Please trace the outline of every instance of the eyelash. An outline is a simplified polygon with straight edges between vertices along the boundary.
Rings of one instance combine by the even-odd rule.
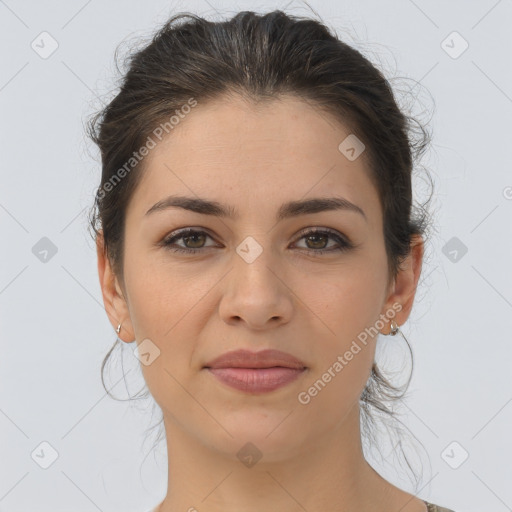
[[[341,246],[334,249],[299,249],[315,256],[321,256],[331,252],[344,252],[354,248],[353,244],[341,236],[335,231],[325,228],[320,229],[312,229],[302,234],[299,240],[312,235],[327,235],[336,241]],[[179,247],[180,246],[171,247],[175,241],[179,240],[192,235],[205,235],[210,238],[213,238],[205,231],[186,228],[167,238],[162,241],[161,245],[170,250],[177,253],[181,253],[192,254],[203,251],[205,248],[192,249]]]

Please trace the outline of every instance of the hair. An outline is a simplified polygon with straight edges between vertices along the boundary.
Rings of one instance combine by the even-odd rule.
[[[127,56],[128,70],[122,80],[119,92],[107,106],[95,114],[88,124],[88,134],[101,152],[102,174],[89,220],[94,239],[102,232],[105,251],[116,275],[123,284],[124,233],[126,209],[144,171],[144,160],[134,161],[134,153],[158,133],[158,127],[169,126],[169,118],[191,104],[191,98],[200,104],[235,93],[255,103],[278,99],[284,95],[293,95],[337,119],[363,142],[369,175],[378,192],[383,215],[383,230],[390,282],[395,278],[404,259],[410,254],[413,238],[419,234],[424,240],[429,224],[429,215],[425,205],[413,205],[412,192],[413,164],[419,160],[430,142],[430,135],[424,126],[399,108],[390,84],[379,70],[357,50],[341,40],[320,21],[289,15],[279,10],[260,15],[249,11],[239,12],[229,20],[213,22],[189,13],[175,14],[157,31],[147,46]],[[400,400],[408,388],[412,373],[404,386],[394,386],[374,362],[368,382],[360,398],[364,434],[371,440],[375,413],[395,419],[396,413],[385,403]],[[101,365],[102,383],[105,364],[120,340],[116,340]]]

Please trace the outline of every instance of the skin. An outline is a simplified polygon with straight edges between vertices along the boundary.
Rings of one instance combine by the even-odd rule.
[[[149,366],[140,364],[148,387],[163,413],[168,449],[169,473],[168,492],[158,511],[258,512],[275,509],[284,512],[332,510],[341,511],[423,512],[428,510],[421,500],[386,481],[363,459],[358,401],[371,372],[377,338],[372,336],[350,362],[306,405],[299,403],[297,394],[308,389],[348,349],[359,334],[400,303],[402,309],[393,316],[399,327],[409,318],[423,259],[423,242],[420,236],[413,241],[410,254],[395,280],[389,281],[379,194],[370,179],[364,154],[351,162],[337,148],[351,130],[302,99],[291,96],[257,106],[235,95],[196,106],[144,160],[144,175],[126,211],[124,276],[115,276],[98,237],[98,269],[105,308],[114,329],[122,322],[119,338],[128,343],[149,338],[161,353]],[[215,356],[241,347],[256,351],[274,347],[300,358],[309,369],[298,379],[274,392],[251,395],[225,386],[202,367]],[[234,220],[173,208],[146,215],[148,208],[171,194],[207,198],[234,207],[240,215]],[[275,221],[276,210],[286,201],[335,196],[344,197],[364,210],[366,217],[349,210],[326,211]],[[309,242],[302,232],[314,226],[336,230],[356,246],[344,252],[331,251],[319,256],[305,252],[338,247],[335,238],[322,236]],[[207,231],[209,236],[175,241],[176,246],[201,249],[197,254],[175,253],[158,243],[185,226]],[[250,235],[264,250],[250,265],[237,254],[236,248]],[[263,454],[252,468],[241,463],[236,454],[249,441]],[[379,330],[386,335],[390,330],[388,322]]]

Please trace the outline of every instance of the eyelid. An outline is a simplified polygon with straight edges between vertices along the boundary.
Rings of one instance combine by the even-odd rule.
[[[344,234],[334,229],[321,226],[311,226],[313,227],[304,228],[298,235],[294,243],[304,239],[304,237],[317,234],[323,234],[328,236],[338,244],[338,247],[327,249],[321,249],[317,250],[304,248],[300,248],[304,251],[316,253],[320,253],[318,254],[333,252],[333,253],[347,251],[356,247],[354,243]]]
[[[174,230],[163,238],[161,244],[163,245],[170,244],[172,240],[181,239],[188,234],[197,235],[201,235],[203,234],[215,241],[215,237],[211,234],[209,232],[206,228],[200,227],[193,226],[181,228]],[[213,247],[212,245],[208,247]]]
[[[324,233],[339,237],[348,243],[348,238],[342,233],[334,229],[318,225],[319,226],[312,226],[302,229],[297,236],[298,239],[306,235],[318,233]]]
[[[321,225],[312,225],[301,229],[299,231],[297,236],[301,236],[313,232],[327,232],[347,238],[343,233],[333,228],[331,228]],[[201,226],[186,226],[182,228],[176,228],[169,233],[163,238],[171,238],[171,235],[174,236],[182,234],[188,231],[199,232],[204,233],[213,238],[215,238],[215,236],[211,234],[209,229]]]

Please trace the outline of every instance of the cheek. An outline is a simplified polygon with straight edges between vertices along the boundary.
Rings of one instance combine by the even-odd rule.
[[[157,271],[149,271],[140,264],[135,271],[134,267],[128,271],[130,301],[130,315],[137,340],[148,338],[152,339],[158,344],[164,332],[172,326],[173,317],[179,314],[179,301],[173,300],[174,295],[176,294],[175,287],[169,282],[168,277],[164,279]]]
[[[185,383],[190,376],[195,342],[200,325],[198,299],[204,295],[193,280],[185,280],[176,276],[183,275],[163,265],[155,265],[148,261],[137,260],[135,256],[125,268],[130,299],[130,316],[138,345],[144,340],[149,339],[156,349],[149,345],[158,355],[148,364],[140,364],[146,384],[155,401],[164,409],[169,410],[171,404],[179,409],[179,404],[187,400],[179,383]]]
[[[311,369],[311,374],[302,390],[302,404],[307,403],[302,412],[310,417],[324,417],[322,428],[329,429],[336,428],[351,408],[359,399],[370,374],[375,355],[376,340],[364,330],[373,323],[370,312],[377,309],[374,290],[369,287],[363,287],[360,282],[352,285],[350,280],[326,287],[326,295],[333,300],[318,305],[319,315],[324,325],[320,324],[315,337],[318,345],[315,351],[315,365]]]
[[[336,400],[342,399],[346,403],[357,396],[357,392],[362,390],[367,379],[374,359],[376,339],[375,322],[379,317],[382,305],[382,294],[384,289],[386,275],[382,262],[369,265],[367,259],[365,263],[356,263],[349,268],[341,269],[329,279],[323,279],[321,286],[317,286],[313,295],[309,294],[307,305],[312,314],[313,321],[319,325],[314,330],[316,334],[312,333],[321,349],[316,351],[316,359],[318,363],[314,369],[312,381],[316,378],[331,382],[328,386],[336,395]],[[324,399],[329,400],[330,393],[325,393]],[[333,373],[336,377],[332,378]]]
[[[172,340],[174,331],[179,329],[179,323],[191,308],[190,302],[197,301],[197,293],[194,289],[197,285],[194,279],[184,279],[182,269],[174,268],[159,256],[151,257],[141,251],[132,251],[125,264],[125,277],[130,299],[130,314],[137,339],[147,338],[154,339],[157,344],[162,344],[168,340]]]
[[[148,338],[160,350],[158,358],[149,366],[142,365],[150,385],[151,381],[161,374],[160,380],[166,379],[165,368],[180,381],[187,378],[194,362],[194,355],[200,335],[205,325],[214,313],[213,307],[207,307],[211,302],[208,295],[218,282],[218,276],[203,272],[199,275],[194,276],[177,265],[172,266],[165,263],[147,258],[133,256],[125,267],[126,280],[130,298],[130,315],[136,339],[140,342]]]
[[[309,294],[310,299],[308,301],[310,307],[324,323],[326,332],[330,331],[332,343],[339,346],[348,343],[367,327],[374,324],[380,313],[382,305],[382,300],[385,284],[385,274],[375,265],[369,268],[365,265],[354,264],[349,268],[340,269],[336,276],[332,276],[328,279],[323,279],[321,284],[316,286],[314,295]]]

